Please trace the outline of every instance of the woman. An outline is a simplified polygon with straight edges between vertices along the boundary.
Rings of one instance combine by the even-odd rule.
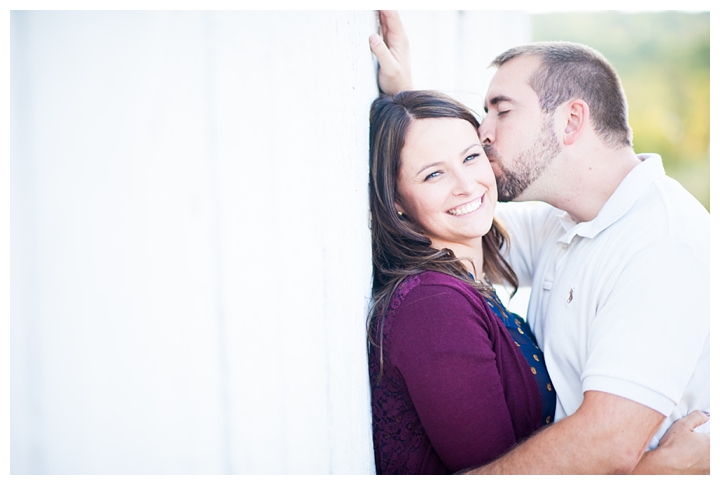
[[[555,395],[540,352],[526,322],[503,308],[489,281],[504,282],[517,287],[517,278],[500,253],[508,237],[493,219],[497,196],[494,174],[477,135],[478,122],[467,108],[439,92],[407,91],[392,97],[380,97],[373,103],[370,120],[370,192],[374,270],[373,293],[374,303],[369,326],[369,351],[376,467],[378,473],[451,473],[491,461],[530,434],[554,417]]]

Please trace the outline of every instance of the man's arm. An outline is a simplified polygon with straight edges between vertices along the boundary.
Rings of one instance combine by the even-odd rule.
[[[378,60],[379,65],[378,78],[378,86],[382,92],[392,95],[399,92],[412,89],[409,42],[397,11],[378,11],[381,26],[382,38],[376,34],[372,34],[369,39],[371,49]]]
[[[519,445],[502,457],[482,467],[465,472],[469,474],[616,474],[632,472],[640,460],[648,444],[664,419],[662,414],[652,409],[625,398],[598,391],[587,391],[581,406],[574,414],[546,428]]]

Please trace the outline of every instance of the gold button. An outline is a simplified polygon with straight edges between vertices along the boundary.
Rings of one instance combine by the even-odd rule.
[[[518,332],[521,334],[524,334],[523,330],[520,328],[518,328]]]
[[[548,382],[547,387],[548,391],[552,391],[552,389],[553,389],[551,384],[549,383]]]
[[[535,368],[533,367],[531,367],[531,370],[533,374],[537,374],[537,372]]]
[[[551,420],[551,416],[547,416],[546,419],[546,424],[549,424]]]
[[[533,358],[538,362],[539,362],[539,359],[537,355],[533,354]]]

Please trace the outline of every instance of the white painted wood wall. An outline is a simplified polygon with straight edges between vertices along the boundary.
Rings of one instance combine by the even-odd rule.
[[[377,94],[367,36],[377,28],[373,11],[235,12],[137,12],[29,11],[11,13],[11,116],[10,471],[14,474],[361,474],[374,473],[364,332],[371,274],[367,197],[367,122],[369,105]],[[416,87],[443,89],[467,101],[482,98],[490,74],[484,70],[494,53],[529,39],[529,20],[523,12],[401,12],[412,42]]]

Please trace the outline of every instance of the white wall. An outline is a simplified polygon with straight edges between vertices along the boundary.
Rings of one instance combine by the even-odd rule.
[[[495,69],[487,69],[494,57],[510,47],[532,42],[530,15],[522,11],[500,11],[401,11],[400,15],[409,37],[413,70],[413,81],[415,89],[434,89],[443,91],[462,101],[479,114],[483,114],[483,98]]]
[[[373,473],[373,462],[364,329],[371,274],[367,200],[367,120],[370,103],[377,93],[367,38],[376,28],[374,12],[52,12],[34,11],[11,13],[11,473],[90,474]],[[528,26],[523,12],[401,12],[412,42],[417,87],[484,92],[484,67],[501,48],[527,40]],[[458,60],[437,53],[440,41]],[[501,23],[504,31],[486,28]]]

